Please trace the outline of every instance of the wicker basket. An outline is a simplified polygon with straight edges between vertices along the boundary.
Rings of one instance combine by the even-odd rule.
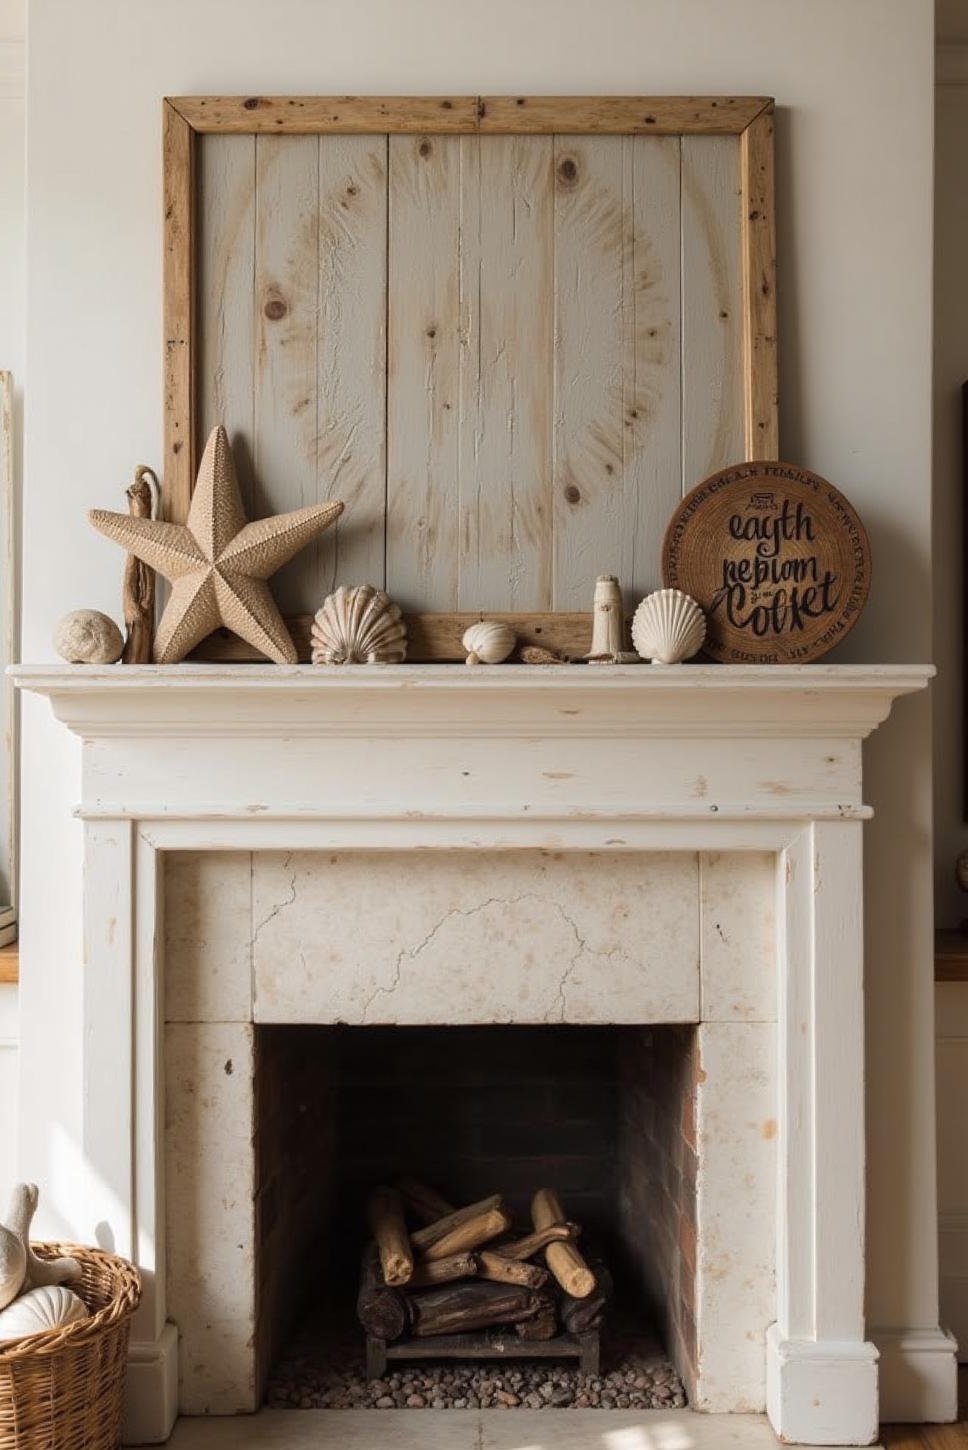
[[[130,1318],[141,1298],[139,1273],[127,1262],[100,1250],[66,1244],[34,1244],[35,1250],[41,1258],[69,1254],[82,1264],[82,1281],[70,1286],[83,1299],[92,1315],[85,1320],[0,1345],[0,1450],[115,1450],[119,1443]]]

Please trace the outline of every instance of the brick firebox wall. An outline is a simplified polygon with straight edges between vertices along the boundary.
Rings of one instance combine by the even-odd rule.
[[[698,1165],[695,1116],[697,1075],[699,1071],[697,1035],[693,1026],[638,1029],[622,1038],[619,1144],[620,1183],[619,1200],[623,1242],[690,1397],[694,1396],[697,1362],[697,1336],[695,1314],[696,1246],[697,1233],[696,1192]]]

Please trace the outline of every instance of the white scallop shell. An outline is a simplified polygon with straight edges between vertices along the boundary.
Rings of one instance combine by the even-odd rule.
[[[117,662],[120,658],[124,647],[123,637],[118,627],[110,617],[96,610],[80,609],[65,615],[59,622],[55,630],[53,642],[58,653],[68,662],[92,664]]]
[[[468,653],[467,664],[497,664],[507,659],[514,649],[517,641],[516,634],[508,625],[498,621],[482,620],[468,627],[462,638],[463,647]]]
[[[315,616],[311,631],[313,664],[369,664],[400,663],[405,659],[407,636],[400,608],[381,590],[369,585],[340,587],[327,597]]]
[[[706,635],[706,619],[701,607],[691,597],[679,590],[667,588],[655,592],[644,599],[637,608],[632,623],[632,638],[636,651],[644,658],[660,664],[674,664],[691,658],[702,648]]]
[[[50,1285],[31,1289],[22,1295],[0,1313],[0,1341],[7,1341],[52,1330],[88,1317],[88,1310],[78,1295],[63,1286]]]

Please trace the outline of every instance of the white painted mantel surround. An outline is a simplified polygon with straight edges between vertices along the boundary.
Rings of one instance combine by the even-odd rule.
[[[108,1226],[115,1246],[143,1269],[147,1292],[132,1335],[128,1438],[164,1439],[176,1407],[176,1341],[166,1315],[160,998],[163,851],[422,850],[768,851],[776,854],[778,1134],[776,1317],[767,1334],[767,1409],[774,1428],[788,1442],[865,1445],[875,1438],[878,1419],[877,1351],[864,1335],[864,1066],[862,900],[861,742],[887,718],[894,698],[924,688],[932,672],[924,666],[430,667],[341,668],[185,665],[172,668],[25,666],[14,671],[18,686],[49,696],[56,716],[83,740],[82,797],[85,925],[83,1161],[88,1221]]]

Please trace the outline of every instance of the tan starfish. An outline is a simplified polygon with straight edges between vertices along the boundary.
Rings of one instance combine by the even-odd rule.
[[[342,502],[321,504],[252,522],[246,520],[227,434],[220,425],[211,432],[202,457],[186,525],[177,525],[104,510],[91,510],[88,517],[93,526],[160,573],[173,585],[154,641],[154,660],[164,664],[180,661],[212,631],[222,624],[271,659],[280,663],[295,662],[298,654],[265,580],[341,515]]]

